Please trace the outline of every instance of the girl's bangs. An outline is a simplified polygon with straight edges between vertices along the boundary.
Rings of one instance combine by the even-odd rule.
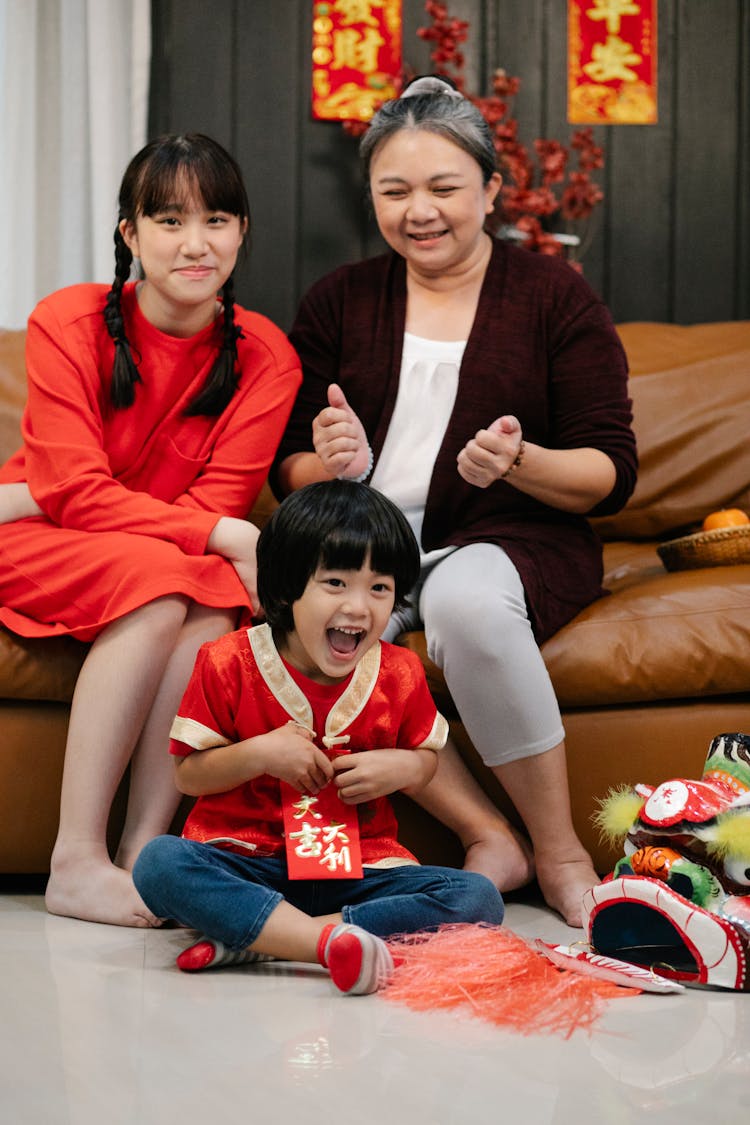
[[[197,202],[203,204],[208,211],[221,211],[244,218],[248,218],[248,206],[243,185],[226,165],[219,167],[208,153],[199,154],[176,151],[156,155],[148,168],[143,168],[139,185],[141,198],[136,200],[136,212],[148,216],[161,212],[174,205],[184,208]]]
[[[321,544],[319,561],[318,565],[326,569],[360,570],[372,549],[371,530],[367,528],[344,527],[334,529],[326,536]]]
[[[403,570],[405,542],[401,540],[395,540],[385,533],[380,534],[378,530],[369,523],[362,526],[348,526],[335,528],[326,536],[321,545],[319,565],[330,569],[359,570],[367,562],[375,573],[397,576]]]

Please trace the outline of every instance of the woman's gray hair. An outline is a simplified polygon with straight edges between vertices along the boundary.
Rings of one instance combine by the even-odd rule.
[[[403,129],[422,130],[442,136],[468,153],[480,167],[485,185],[497,170],[496,151],[491,131],[484,117],[474,104],[446,81],[436,76],[424,76],[411,83],[397,99],[387,102],[377,111],[360,143],[360,154],[368,180],[373,157],[382,143]]]

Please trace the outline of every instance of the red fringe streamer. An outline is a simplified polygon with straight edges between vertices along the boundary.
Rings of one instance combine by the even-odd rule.
[[[577,1028],[589,1031],[602,1013],[606,999],[638,993],[573,971],[559,969],[540,953],[532,949],[524,939],[501,927],[485,925],[459,924],[444,926],[432,934],[417,934],[389,939],[388,944],[397,966],[391,980],[381,994],[384,998],[419,1011],[464,1009],[466,1013],[521,1034],[562,1034],[567,1040]]]

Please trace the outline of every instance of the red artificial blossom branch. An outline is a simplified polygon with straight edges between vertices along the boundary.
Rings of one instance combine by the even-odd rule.
[[[463,71],[465,61],[463,53],[458,49],[460,44],[465,42],[468,38],[469,23],[450,16],[445,4],[426,0],[425,9],[432,21],[431,26],[417,29],[417,36],[435,44],[430,53],[430,57],[435,67],[435,72],[450,77],[460,91],[465,93],[465,82]]]
[[[533,146],[534,158],[518,137],[518,122],[512,115],[512,103],[521,86],[520,78],[508,76],[502,68],[494,71],[491,96],[475,96],[465,90],[464,57],[458,46],[468,38],[469,23],[451,17],[446,4],[427,0],[425,10],[432,23],[416,32],[419,37],[433,44],[430,55],[436,73],[447,76],[480,109],[492,132],[503,182],[489,226],[492,230],[519,239],[525,247],[541,253],[564,255],[566,247],[559,237],[549,229],[553,218],[559,215],[572,235],[574,223],[587,225],[593,210],[604,198],[601,188],[591,177],[591,172],[604,166],[603,150],[594,144],[592,128],[574,131],[568,147],[555,140],[536,139]],[[583,239],[578,235],[570,246],[569,257],[574,261],[583,249]],[[571,147],[577,154],[577,169],[568,168]]]
[[[418,37],[432,44],[430,55],[434,73],[450,78],[459,90],[477,106],[492,131],[503,184],[488,224],[492,232],[518,240],[528,249],[547,254],[567,256],[574,266],[586,247],[585,235],[593,209],[605,198],[601,189],[591,176],[591,172],[604,167],[603,149],[594,144],[592,128],[573,131],[568,147],[555,140],[537,139],[533,145],[533,156],[518,137],[518,122],[512,115],[513,100],[520,89],[521,81],[500,69],[494,71],[491,95],[482,97],[466,92],[464,71],[465,59],[460,48],[469,36],[469,22],[452,17],[445,3],[427,0],[425,10],[431,23],[417,30]],[[360,135],[367,130],[367,123],[345,124],[348,133]],[[551,230],[555,218],[562,219],[566,227],[564,235]],[[572,148],[577,153],[577,168],[568,168]],[[407,67],[401,80],[404,85],[412,74]]]

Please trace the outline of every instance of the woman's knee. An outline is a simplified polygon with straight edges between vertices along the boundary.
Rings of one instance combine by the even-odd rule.
[[[185,622],[191,601],[185,596],[178,594],[171,594],[157,598],[138,607],[116,620],[104,630],[103,634],[127,634],[143,636],[154,645],[159,644],[169,645],[173,644]]]
[[[452,637],[464,637],[478,644],[497,643],[498,635],[503,636],[506,629],[520,628],[529,630],[528,616],[523,587],[517,571],[505,552],[492,544],[475,544],[458,550],[437,565],[425,581],[421,598],[421,608],[429,643],[429,634],[439,643]]]
[[[474,590],[455,590],[450,597],[434,597],[425,603],[423,613],[425,636],[428,655],[439,666],[443,668],[452,655],[462,666],[468,663],[476,669],[478,662],[494,661],[516,650],[519,639],[527,635],[530,642],[534,643],[527,616],[525,605],[511,599],[501,590],[481,594]]]

